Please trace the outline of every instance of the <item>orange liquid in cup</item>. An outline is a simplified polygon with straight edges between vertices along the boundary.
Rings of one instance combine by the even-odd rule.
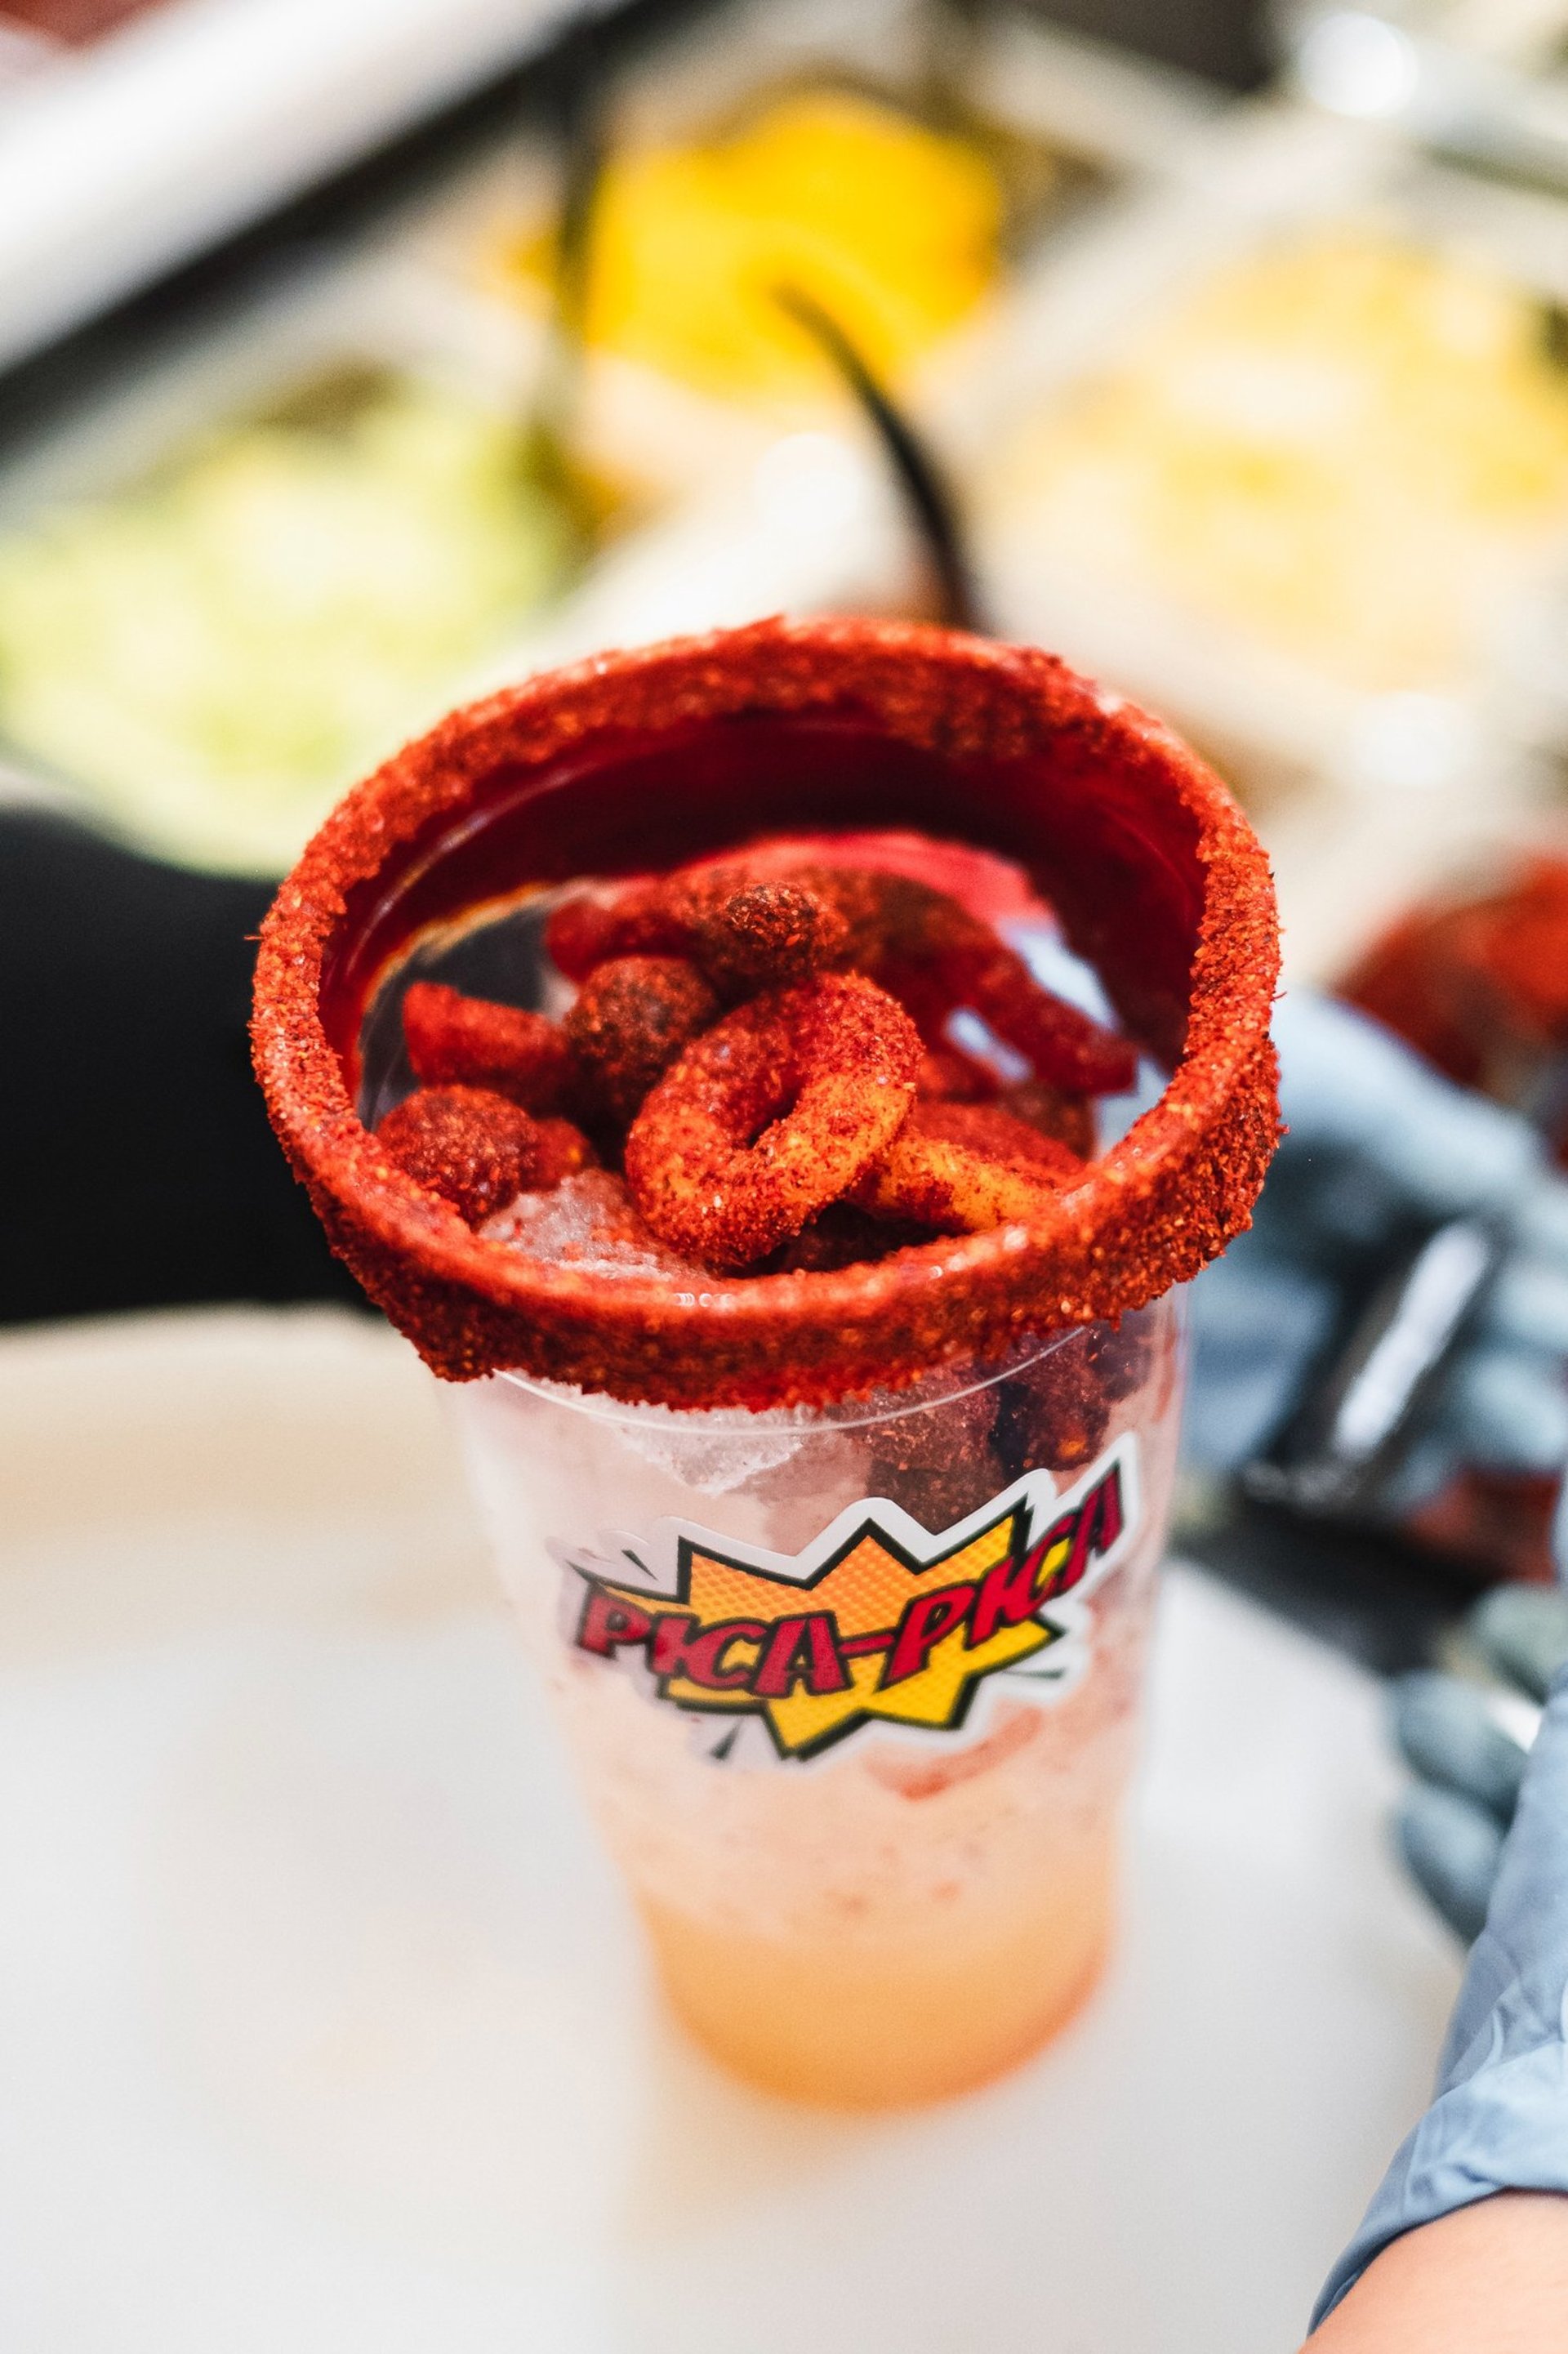
[[[1020,1888],[982,1914],[965,1909],[930,1924],[918,1940],[769,1939],[720,1928],[666,1904],[643,1901],[641,1909],[666,1993],[683,2022],[722,2064],[768,2090],[833,2106],[864,2108],[916,2104],[950,2095],[983,2083],[1029,2058],[1072,2019],[1101,1976],[1112,1937],[1116,1866],[1114,1829],[1108,1826],[1100,1842],[1068,1873]]]
[[[1133,1711],[1120,1687],[1140,1644],[1141,1606],[1114,1610],[1103,1682],[1085,1684],[1061,1712],[1004,1708],[989,1736],[941,1758],[893,1749],[845,1767],[837,1794],[821,1798],[823,1820],[840,1819],[841,1836],[827,1835],[822,1873],[809,1871],[809,1846],[782,1817],[798,1803],[788,1787],[752,1786],[747,1810],[757,1847],[737,1856],[723,1882],[693,1889],[706,1903],[685,1902],[631,1863],[634,1893],[666,1993],[683,2022],[722,2063],[767,2090],[850,2109],[912,2105],[963,2092],[1022,2062],[1068,2022],[1099,1978],[1111,1941],[1116,1898],[1118,1803],[1128,1762]],[[629,1827],[624,1808],[613,1834],[623,1853]]]

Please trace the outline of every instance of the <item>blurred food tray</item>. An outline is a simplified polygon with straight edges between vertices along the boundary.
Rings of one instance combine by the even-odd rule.
[[[1567,292],[1565,214],[1549,201],[1497,189],[1415,158],[1354,128],[1274,108],[1249,111],[1215,135],[1186,195],[1147,200],[1037,272],[969,357],[955,429],[979,454],[1001,445],[981,492],[987,552],[1009,624],[1079,653],[1261,777],[1358,763],[1374,780],[1422,765],[1432,779],[1464,761],[1496,649],[1489,633],[1568,538],[1568,383],[1556,350],[1555,321]],[[1334,609],[1335,562],[1343,570],[1352,517],[1302,515],[1305,483],[1343,502],[1351,463],[1371,468],[1403,366],[1411,436],[1424,436],[1469,530],[1484,597],[1449,567],[1440,584],[1422,579],[1419,514],[1396,516],[1403,535],[1383,546],[1371,524],[1363,554],[1404,567],[1404,585],[1453,602],[1432,620],[1430,642],[1405,642],[1414,634],[1400,599],[1367,596],[1364,616]],[[1486,378],[1471,389],[1471,415],[1423,417],[1410,404],[1425,391],[1439,400],[1447,345]],[[1080,529],[1033,492],[1031,462],[1043,451],[1083,507]],[[1282,575],[1307,610],[1250,610],[1237,580]],[[1218,546],[1224,503],[1254,517],[1251,545]],[[1298,544],[1307,522],[1344,525],[1347,546]],[[1149,511],[1163,499],[1169,546],[1153,540]],[[1529,508],[1532,469],[1542,480],[1538,506]],[[1481,414],[1478,393],[1490,389],[1496,415]]]
[[[1510,58],[1535,66],[1563,62],[1568,52],[1568,6],[1563,0],[1434,0],[1429,9],[1430,29],[1438,37],[1460,50]]]
[[[572,8],[567,0],[161,0],[87,46],[48,49],[14,39],[5,52],[15,71],[0,74],[0,367],[7,366],[536,50]]]
[[[1048,644],[1160,711],[1216,760],[1284,848],[1306,854],[1295,875],[1315,907],[1292,940],[1299,969],[1330,970],[1402,897],[1475,851],[1516,838],[1539,803],[1541,742],[1568,709],[1561,683],[1549,694],[1559,578],[1568,547],[1568,376],[1561,356],[1568,213],[1556,199],[1434,164],[1377,132],[1273,101],[1236,108],[1189,157],[1182,185],[1129,197],[1020,277],[1010,300],[946,356],[929,411],[975,492],[980,561],[1002,631]]]
[[[1461,162],[1497,179],[1568,194],[1568,12],[1560,0],[1460,0],[1449,6],[1344,8],[1329,0],[1291,8],[1281,28],[1291,83],[1303,99],[1332,114],[1370,122],[1433,154]]]
[[[464,557],[465,434],[488,481],[497,461],[485,439],[524,433],[543,345],[539,318],[486,300],[406,252],[367,251],[293,281],[79,408],[68,423],[19,449],[0,478],[0,642],[10,657],[0,701],[0,791],[14,801],[52,801],[178,863],[257,875],[281,873],[344,786],[456,702],[577,654],[780,610],[893,601],[912,570],[909,535],[873,450],[842,433],[774,434],[652,378],[626,387],[616,366],[601,372],[577,448],[602,504],[595,548],[526,607],[457,633],[445,665],[404,683],[394,661],[414,606],[456,565],[503,558],[509,525],[473,510],[474,544]],[[334,766],[291,741],[298,726],[342,726],[343,758]],[[412,414],[369,424],[370,451],[349,446],[380,387]],[[275,780],[241,740],[253,703],[262,750],[276,739],[282,758]],[[388,507],[407,492],[417,503],[407,534]],[[376,652],[376,620],[389,599],[392,638]],[[306,687],[337,642],[343,669]],[[226,655],[217,625],[228,610],[240,636]],[[354,564],[366,565],[360,629]]]
[[[1131,2354],[1247,2354],[1296,2343],[1319,2282],[1425,2094],[1457,1961],[1388,1855],[1383,1817],[1398,1784],[1371,1677],[1186,1571],[1171,1575],[1157,1642],[1148,1756],[1134,1809],[1124,1941],[1107,1986],[1057,2047],[995,2089],[927,2113],[836,2118],[762,2099],[722,2078],[663,2019],[483,1561],[435,1387],[404,1343],[366,1318],[320,1313],[160,1318],[0,1341],[0,1405],[14,1468],[0,1551],[0,1859],[12,1928],[0,1946],[0,2177],[11,2243],[0,2286],[0,2338],[19,2354],[290,2349],[296,2354],[786,2354],[808,2329],[819,2354],[1067,2345]]]
[[[1001,279],[1124,187],[1161,183],[1181,167],[1224,104],[1214,91],[1187,76],[1059,34],[1025,6],[1003,5],[969,12],[957,0],[863,0],[852,13],[825,0],[752,0],[683,37],[673,37],[613,88],[610,174],[655,152],[684,151],[700,170],[790,101],[816,95],[883,109],[890,120],[963,149],[1001,188]],[[502,148],[417,212],[408,230],[415,249],[503,300],[539,302],[539,287],[514,260],[547,219],[547,186],[520,170],[517,154]],[[693,247],[673,302],[693,283],[730,305],[733,253],[701,207],[686,218]],[[836,236],[854,225],[820,212],[823,181],[839,177],[838,205],[848,199],[842,124],[820,124],[814,183],[795,187],[809,210],[808,234]],[[777,130],[766,155],[751,159],[734,185],[739,206],[758,201],[760,182],[781,170]],[[904,224],[885,217],[891,195],[871,185],[884,209],[864,269],[885,268]],[[828,302],[854,297],[853,275],[846,270],[837,283],[812,289]],[[720,394],[769,406],[769,389],[737,382]],[[748,259],[759,270],[791,249],[756,241]],[[868,150],[861,169],[889,165]],[[788,414],[789,386],[771,399]],[[970,192],[955,186],[948,196],[958,206]],[[813,408],[832,382],[821,374]]]
[[[454,701],[574,654],[781,610],[916,610],[925,591],[917,549],[873,437],[809,349],[805,398],[726,398],[638,355],[596,349],[586,373],[576,448],[601,504],[594,557],[480,644],[472,632],[422,685],[394,593],[397,546],[367,512],[371,473],[384,502],[415,494],[363,449],[302,449],[298,429],[326,382],[377,372],[392,388],[437,385],[448,413],[425,426],[457,431],[454,401],[516,420],[520,447],[547,333],[538,286],[503,272],[503,251],[548,230],[558,166],[543,135],[520,129],[494,138],[477,170],[459,155],[438,191],[397,197],[334,255],[167,336],[162,356],[87,388],[16,448],[0,479],[0,790],[58,800],[177,861],[253,873],[281,872],[341,787]],[[1004,11],[950,55],[931,41],[948,20],[915,0],[873,0],[853,17],[803,1],[726,16],[615,90],[616,138],[629,149],[710,138],[779,90],[893,93],[892,121],[916,135],[927,70],[952,63],[965,155],[1006,154],[1028,199],[1007,241],[1013,259],[1069,236],[1118,190],[1169,171],[1214,103],[1175,77],[1064,42]],[[379,685],[345,624],[352,564],[371,548],[365,636],[382,631]],[[257,664],[268,725],[250,733],[280,747],[275,790],[245,732],[246,664]],[[325,673],[313,703],[285,657],[291,641]],[[340,755],[289,743],[290,730],[344,737]],[[488,561],[506,536],[470,515]],[[313,521],[302,514],[306,475],[320,482]],[[425,530],[428,576],[446,554]]]

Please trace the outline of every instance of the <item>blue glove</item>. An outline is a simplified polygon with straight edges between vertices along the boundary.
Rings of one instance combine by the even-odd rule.
[[[1478,1213],[1502,1220],[1508,1246],[1502,1269],[1401,1468],[1393,1509],[1412,1509],[1437,1491],[1460,1465],[1553,1473],[1568,1459],[1568,1185],[1550,1170],[1536,1134],[1523,1119],[1446,1080],[1374,1021],[1334,1000],[1296,990],[1278,1007],[1274,1029],[1281,1057],[1283,1109],[1289,1128],[1259,1203],[1254,1227],[1192,1286],[1194,1352],[1185,1440],[1188,1461],[1214,1473],[1231,1472],[1253,1455],[1283,1418],[1336,1325],[1347,1264],[1366,1261],[1411,1223]]]
[[[1502,1587],[1491,1594],[1468,1615],[1467,1632],[1478,1666],[1493,1679],[1490,1693],[1476,1681],[1432,1672],[1407,1676],[1395,1687],[1393,1718],[1397,1743],[1420,1779],[1398,1817],[1396,1831],[1405,1864],[1434,1906],[1467,1944],[1481,1934],[1518,1801],[1540,1707],[1558,1673],[1568,1666],[1568,1593],[1533,1587]]]
[[[1403,1697],[1404,1738],[1442,1770],[1454,1817],[1432,1819],[1413,1841],[1423,1877],[1471,1902],[1491,1860],[1500,1859],[1483,1929],[1474,1947],[1441,2057],[1434,2102],[1397,2153],[1357,2233],[1331,2274],[1312,2319],[1316,2327],[1386,2245],[1403,2233],[1502,2190],[1568,2192],[1568,1667],[1560,1667],[1547,1688],[1541,1727],[1523,1771],[1479,1717],[1447,1716],[1454,1687],[1425,1679]],[[1521,1589],[1489,1597],[1488,1647],[1509,1657],[1537,1690],[1553,1643],[1568,1642],[1568,1614],[1559,1595]],[[1416,1806],[1441,1804],[1446,1793],[1433,1788]]]

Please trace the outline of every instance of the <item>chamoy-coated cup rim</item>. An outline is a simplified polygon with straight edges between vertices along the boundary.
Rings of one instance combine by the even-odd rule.
[[[940,1364],[998,1352],[1026,1334],[1119,1317],[1193,1275],[1246,1225],[1278,1133],[1276,1060],[1267,1031],[1277,976],[1277,925],[1268,862],[1245,820],[1216,776],[1162,724],[1043,652],[908,623],[777,620],[601,657],[538,676],[453,713],[344,796],[282,884],[261,932],[252,1030],[256,1066],[277,1132],[340,1257],[439,1375],[460,1381],[509,1369],[627,1400],[690,1406],[813,1404],[909,1381]],[[482,1235],[390,1161],[355,1110],[359,1026],[375,991],[424,927],[524,885],[677,863],[776,832],[834,828],[943,831],[1020,861],[1054,907],[1071,945],[1093,960],[1127,1024],[1171,1069],[1162,1097],[1033,1224],[940,1239],[845,1269],[709,1279],[694,1289],[661,1278],[537,1261]]]

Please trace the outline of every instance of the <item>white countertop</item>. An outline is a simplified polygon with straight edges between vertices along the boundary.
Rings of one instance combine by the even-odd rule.
[[[656,2011],[617,1892],[580,1819],[471,1526],[435,1388],[401,1341],[368,1320],[313,1312],[173,1317],[0,1338],[6,1503],[0,1545],[0,2343],[18,2354],[1284,2354],[1390,2150],[1420,2105],[1457,1973],[1454,1955],[1387,1860],[1382,1821],[1396,1783],[1370,1679],[1188,1571],[1168,1579],[1120,1958],[1098,2000],[1056,2049],[1000,2087],[944,2108],[886,2120],[836,2119],[767,2101],[724,2080]]]

